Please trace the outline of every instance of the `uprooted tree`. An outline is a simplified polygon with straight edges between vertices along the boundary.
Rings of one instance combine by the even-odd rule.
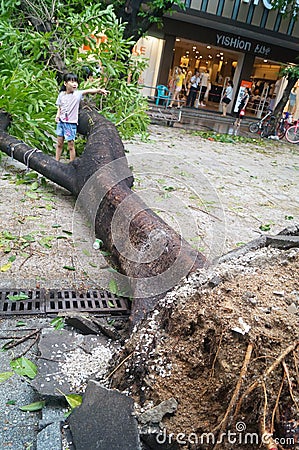
[[[131,191],[132,181],[132,174],[128,167],[123,145],[115,126],[96,111],[89,108],[81,110],[79,126],[81,132],[87,135],[85,150],[81,157],[68,164],[57,162],[53,158],[15,138],[4,131],[9,121],[6,115],[2,113],[2,125],[0,133],[0,150],[13,157],[68,190],[77,197],[81,206],[95,227],[95,235],[103,241],[105,248],[109,251],[111,264],[121,273],[119,290],[134,298],[132,316],[133,322],[139,321],[155,304],[156,300],[177,284],[185,275],[205,264],[205,257],[195,250],[158,216],[146,206],[140,198]]]
[[[148,121],[145,111],[147,104],[138,87],[138,77],[146,65],[142,59],[132,56],[131,50],[137,38],[159,17],[176,2],[148,3],[146,9],[138,2],[117,2],[115,13],[112,5],[104,6],[93,1],[65,2],[63,8],[59,8],[59,4],[51,1],[11,0],[5,3],[0,23],[1,34],[5,37],[0,47],[0,107],[3,111],[0,138],[0,149],[71,192],[81,203],[93,222],[96,236],[100,238],[111,255],[111,262],[121,275],[119,290],[136,299],[133,305],[133,320],[137,320],[154,305],[155,300],[171,288],[193,269],[203,266],[205,258],[196,251],[152,211],[131,191],[132,175],[128,167],[119,133],[126,136],[145,132]],[[59,81],[63,72],[70,71],[83,74],[86,67],[94,69],[100,66],[101,72],[94,83],[108,89],[111,93],[93,108],[82,109],[80,116],[79,131],[87,137],[82,155],[73,162],[67,165],[56,161],[49,154],[53,153],[53,143],[55,108]],[[123,24],[121,19],[127,15],[131,19]]]

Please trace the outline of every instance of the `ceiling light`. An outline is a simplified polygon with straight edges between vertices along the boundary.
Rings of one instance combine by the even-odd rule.
[[[208,44],[207,49],[210,49],[212,47],[209,45]]]

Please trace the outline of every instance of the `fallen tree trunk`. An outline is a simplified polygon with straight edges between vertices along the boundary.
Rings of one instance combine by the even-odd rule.
[[[206,264],[205,257],[192,248],[186,241],[149,208],[131,189],[133,182],[133,176],[128,166],[123,144],[114,125],[94,110],[81,109],[78,131],[88,137],[83,155],[69,164],[58,162],[52,157],[32,148],[3,131],[0,131],[0,149],[9,155],[71,192],[77,199],[77,204],[88,216],[94,227],[96,237],[102,240],[105,248],[111,254],[111,260],[119,273],[113,275],[119,292],[134,299],[132,310],[132,320],[134,324],[155,306],[156,301],[177,284],[184,276]]]

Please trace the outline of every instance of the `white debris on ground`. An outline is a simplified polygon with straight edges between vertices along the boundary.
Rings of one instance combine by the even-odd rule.
[[[261,249],[249,251],[244,255],[237,257],[232,257],[230,260],[222,262],[216,265],[199,270],[186,278],[160,301],[161,307],[166,307],[179,298],[180,298],[181,303],[183,298],[188,298],[197,292],[199,288],[208,283],[213,282],[217,283],[216,277],[220,283],[221,280],[232,278],[239,274],[254,274],[260,269],[274,262],[279,262],[283,265],[287,260],[295,258],[299,251],[298,247],[291,249],[286,252],[279,249],[267,247],[259,248]]]
[[[88,381],[92,376],[95,379],[99,380],[104,378],[106,374],[113,354],[110,348],[99,343],[89,354],[78,348],[72,351],[67,354],[63,363],[59,363],[59,366],[67,381],[70,385],[71,389],[76,392],[84,392]]]

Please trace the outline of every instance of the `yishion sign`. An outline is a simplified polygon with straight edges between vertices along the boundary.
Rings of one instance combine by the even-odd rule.
[[[242,37],[238,36],[216,33],[216,45],[225,47],[237,50],[250,53],[254,53],[255,55],[266,56],[268,57],[271,53],[271,47],[258,42],[242,38]]]

